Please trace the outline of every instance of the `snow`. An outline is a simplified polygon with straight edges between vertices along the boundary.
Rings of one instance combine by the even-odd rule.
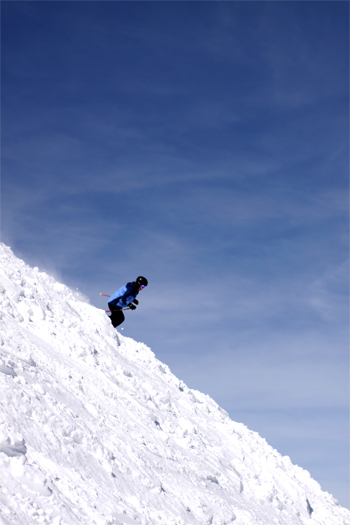
[[[341,506],[312,479],[308,473],[272,448],[258,434],[235,422],[207,395],[190,389],[159,361],[148,347],[122,335],[113,329],[104,312],[88,304],[85,299],[36,268],[32,269],[13,255],[9,248],[0,243],[0,525],[117,525],[126,524],[161,525],[298,525],[350,525],[350,512]]]

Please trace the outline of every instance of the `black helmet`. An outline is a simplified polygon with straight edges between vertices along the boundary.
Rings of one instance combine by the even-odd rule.
[[[148,282],[146,278],[142,276],[138,276],[136,280],[136,285],[137,283],[138,287],[143,286],[147,286],[148,284]]]

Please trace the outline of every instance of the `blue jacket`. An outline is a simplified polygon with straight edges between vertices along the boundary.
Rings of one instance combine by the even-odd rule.
[[[124,286],[117,290],[110,298],[108,304],[122,308],[127,307],[135,299],[139,292],[139,290],[134,286],[136,282],[129,282]]]

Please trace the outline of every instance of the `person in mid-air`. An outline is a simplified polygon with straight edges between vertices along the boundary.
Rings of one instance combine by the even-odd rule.
[[[134,282],[130,282],[116,291],[110,298],[108,305],[111,312],[111,316],[109,317],[113,326],[116,327],[123,323],[125,319],[125,317],[122,309],[127,307],[131,309],[131,310],[135,310],[137,305],[139,304],[136,298],[139,292],[148,285],[148,281],[145,277],[139,276]]]

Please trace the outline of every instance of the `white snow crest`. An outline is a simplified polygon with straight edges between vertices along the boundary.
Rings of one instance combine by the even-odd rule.
[[[112,525],[131,524],[156,525],[350,525],[350,512],[343,508],[312,479],[309,474],[273,449],[257,434],[235,422],[208,396],[189,389],[143,344],[122,336],[114,330],[103,312],[82,301],[77,294],[44,273],[29,267],[14,256],[9,248],[0,243],[0,525]]]

